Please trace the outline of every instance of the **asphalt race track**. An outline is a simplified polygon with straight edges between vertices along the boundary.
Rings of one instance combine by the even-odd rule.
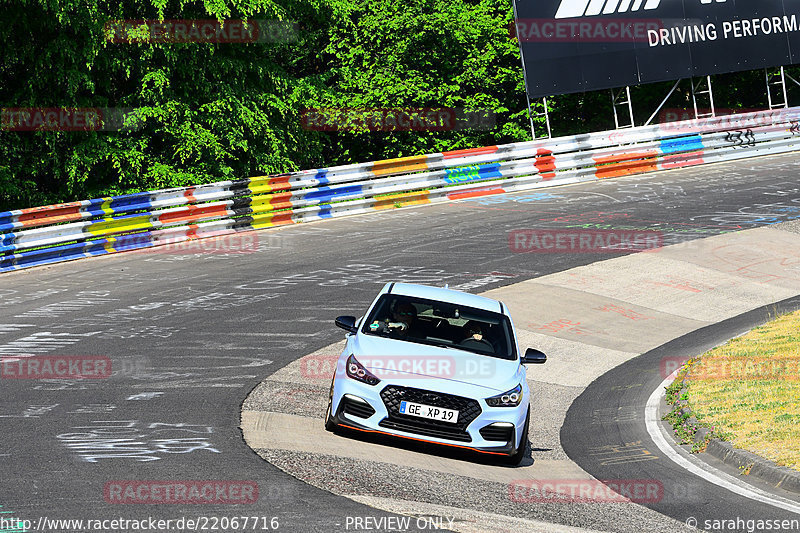
[[[38,524],[41,519],[172,519],[206,517],[260,517],[259,530],[310,531],[355,531],[354,517],[370,517],[371,530],[392,530],[387,513],[297,480],[258,456],[245,443],[239,428],[241,403],[260,381],[301,357],[339,341],[343,335],[333,324],[334,316],[362,312],[386,281],[420,282],[482,292],[615,257],[608,253],[515,254],[509,247],[509,233],[521,229],[576,228],[598,229],[637,228],[661,231],[666,245],[800,219],[799,161],[789,155],[600,182],[381,213],[259,232],[242,248],[160,249],[80,261],[3,275],[0,279],[0,355],[96,356],[108,358],[113,372],[107,379],[63,380],[59,379],[1,379],[2,404],[0,512]],[[130,480],[252,482],[258,486],[257,502],[237,504],[120,504],[107,489]],[[654,524],[662,515],[629,504],[613,524],[584,512],[577,520],[569,506],[546,514],[547,521],[600,530],[641,531],[640,514]],[[704,516],[704,509],[732,515],[749,505],[710,485],[702,485],[696,499],[680,510],[653,508],[681,521],[682,514]],[[580,433],[582,403],[603,396],[593,384],[570,412],[564,432]],[[576,438],[564,447],[570,457],[592,474],[602,479],[608,471],[579,458],[584,441]],[[375,495],[402,480],[369,472]],[[533,458],[558,448],[558,426],[548,435],[554,444],[533,451]],[[456,508],[463,503],[457,486],[445,504]],[[348,477],[360,478],[364,462],[353,461]],[[642,478],[643,473],[614,471],[614,477]],[[602,430],[618,437],[621,429],[605,425]],[[624,401],[641,402],[641,394],[624,395]],[[485,511],[513,514],[516,510],[497,507]],[[49,531],[82,529],[75,525],[58,529],[50,525]],[[610,439],[603,432],[583,438]],[[633,360],[629,365],[646,364],[647,357]]]

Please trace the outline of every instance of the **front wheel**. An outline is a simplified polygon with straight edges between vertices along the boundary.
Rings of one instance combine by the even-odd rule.
[[[529,406],[523,429],[522,436],[520,443],[516,452],[508,457],[505,462],[510,465],[514,466],[518,466],[522,461],[525,456],[527,447],[529,441],[528,434],[529,428],[530,408]]]
[[[325,429],[330,432],[334,432],[339,426],[333,421],[332,410],[332,400],[334,388],[334,384],[335,376],[332,381],[329,393],[329,400],[328,405],[326,410],[325,421]]]

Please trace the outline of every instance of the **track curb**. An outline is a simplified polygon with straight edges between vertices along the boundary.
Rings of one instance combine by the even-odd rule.
[[[750,468],[748,475],[756,477],[778,488],[800,494],[800,473],[785,467],[780,466],[749,451],[733,447],[730,443],[716,439],[712,439],[707,446],[706,452],[720,460],[724,463],[739,468]]]

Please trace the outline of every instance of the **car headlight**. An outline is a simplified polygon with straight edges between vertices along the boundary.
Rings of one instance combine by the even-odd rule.
[[[346,363],[346,370],[347,376],[351,378],[369,385],[376,385],[381,381],[370,372],[352,355],[350,355]]]
[[[520,405],[523,396],[521,383],[514,388],[504,393],[486,399],[486,403],[491,407],[516,407]]]

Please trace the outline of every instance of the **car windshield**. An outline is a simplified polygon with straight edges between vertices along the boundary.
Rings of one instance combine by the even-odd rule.
[[[400,295],[383,295],[378,301],[362,326],[362,332],[371,335],[448,348],[454,348],[492,357],[512,360],[516,358],[510,321],[503,314],[442,302],[409,297]]]

